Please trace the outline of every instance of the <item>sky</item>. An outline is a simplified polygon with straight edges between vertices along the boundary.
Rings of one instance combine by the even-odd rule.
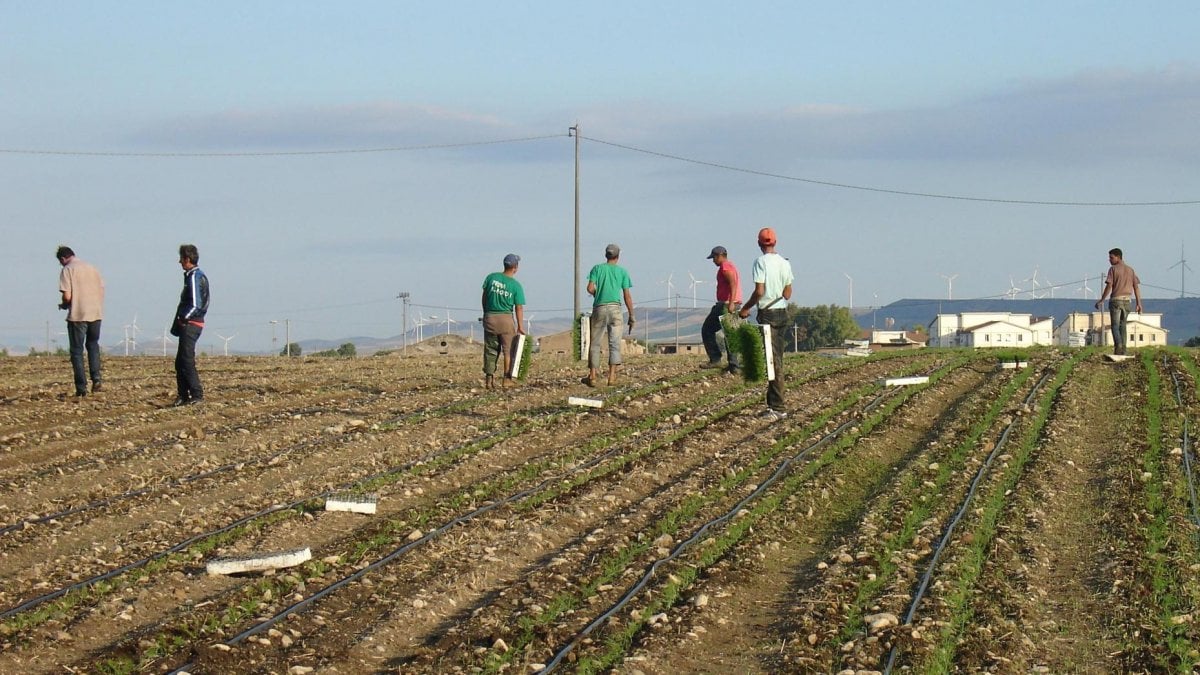
[[[638,305],[711,303],[716,268],[704,256],[721,244],[748,279],[759,227],[772,226],[795,271],[796,304],[881,305],[904,298],[1030,297],[1035,271],[1040,293],[1072,298],[1099,292],[1109,247],[1121,246],[1151,299],[1197,295],[1200,277],[1180,275],[1181,259],[1200,270],[1200,2],[623,2],[94,2],[1,0],[0,7],[0,346],[18,353],[66,344],[53,251],[62,243],[102,270],[107,291],[102,344],[116,346],[135,322],[139,350],[159,353],[182,286],[177,246],[194,242],[213,289],[203,347],[263,352],[291,340],[396,336],[405,330],[400,292],[409,293],[409,326],[422,317],[467,323],[478,317],[481,282],[510,251],[518,255],[531,320],[566,319],[573,310],[577,165],[580,275],[602,260],[606,243],[620,244]]]

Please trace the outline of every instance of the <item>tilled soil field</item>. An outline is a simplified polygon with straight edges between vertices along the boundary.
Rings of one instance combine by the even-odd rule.
[[[1198,413],[1195,352],[1152,351],[1112,364],[1093,351],[1038,350],[1004,364],[996,353],[925,349],[849,360],[806,355],[787,360],[788,418],[763,419],[763,389],[674,357],[630,358],[616,386],[587,389],[577,363],[542,356],[519,387],[484,390],[476,357],[437,356],[348,359],[204,358],[205,404],[172,409],[174,376],[167,358],[109,358],[104,392],[76,400],[65,359],[0,359],[0,672],[382,673],[599,672],[633,673],[928,672],[1191,672],[1200,660],[1200,551],[1191,428]],[[312,557],[294,566],[230,575],[207,572],[217,559],[251,560],[301,549]],[[325,510],[329,499],[376,506],[375,514]],[[567,397],[595,399],[602,407],[570,405]]]

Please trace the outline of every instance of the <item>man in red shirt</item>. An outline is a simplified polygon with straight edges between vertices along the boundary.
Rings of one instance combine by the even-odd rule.
[[[740,308],[742,300],[739,274],[735,265],[728,259],[727,250],[722,246],[715,246],[708,257],[718,268],[716,278],[716,301],[702,326],[702,339],[709,361],[701,367],[714,369],[722,368],[721,357],[721,347],[717,344],[716,333],[722,329],[720,321],[723,314],[737,312]],[[725,351],[728,358],[727,372],[737,374],[739,367],[737,354],[729,349],[726,339]]]

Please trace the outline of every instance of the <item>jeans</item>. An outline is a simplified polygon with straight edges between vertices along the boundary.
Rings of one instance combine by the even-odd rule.
[[[99,342],[101,326],[101,320],[87,322],[83,321],[67,321],[70,359],[73,369],[75,389],[77,394],[85,394],[87,390],[88,374],[94,386],[101,382],[101,363]],[[87,372],[84,368],[84,355],[85,346],[87,353]]]
[[[178,397],[185,401],[203,399],[203,391],[195,364],[195,348],[202,331],[201,327],[186,323],[181,329],[181,333],[178,337],[178,348],[175,363]]]
[[[726,303],[718,302],[712,308],[702,325],[702,341],[710,362],[716,363],[720,361],[722,348],[718,343],[716,336],[718,332],[722,331],[721,318],[725,311]],[[738,355],[728,348],[728,336],[724,336],[724,350],[728,357],[729,369],[735,371],[738,367]]]
[[[788,319],[788,312],[786,308],[776,309],[759,310],[756,319],[759,324],[769,325],[771,329],[771,341],[772,359],[775,377],[768,383],[767,404],[770,409],[784,411],[784,375],[783,350],[786,330],[789,324]]]
[[[1127,321],[1130,308],[1130,298],[1114,298],[1109,300],[1109,308],[1114,349],[1114,354],[1125,354],[1127,339]]]
[[[510,363],[514,360],[521,357],[513,352],[518,334],[514,319],[511,314],[485,314],[483,323],[484,329],[484,354],[483,371],[485,375],[494,375],[497,364],[502,353],[507,355],[506,363]],[[505,370],[503,376],[508,376],[510,370]]]
[[[621,356],[622,313],[619,305],[599,305],[594,307],[590,321],[590,342],[588,356],[588,366],[593,369],[599,367],[602,338],[606,329],[608,333],[608,364],[613,365],[618,365],[622,363]]]

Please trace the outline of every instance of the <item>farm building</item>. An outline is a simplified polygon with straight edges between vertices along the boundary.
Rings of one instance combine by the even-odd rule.
[[[1029,314],[1018,314],[1007,312],[966,312],[958,314],[938,314],[930,325],[930,346],[947,347],[993,348],[998,347],[1026,347],[1052,344],[1053,317],[1035,317]]]
[[[1073,312],[1055,329],[1054,344],[1068,346],[1101,345],[1112,346],[1111,326],[1107,310],[1093,312]],[[1162,327],[1162,313],[1144,313],[1130,312],[1127,322],[1128,336],[1127,347],[1163,346],[1167,344],[1168,331]]]

